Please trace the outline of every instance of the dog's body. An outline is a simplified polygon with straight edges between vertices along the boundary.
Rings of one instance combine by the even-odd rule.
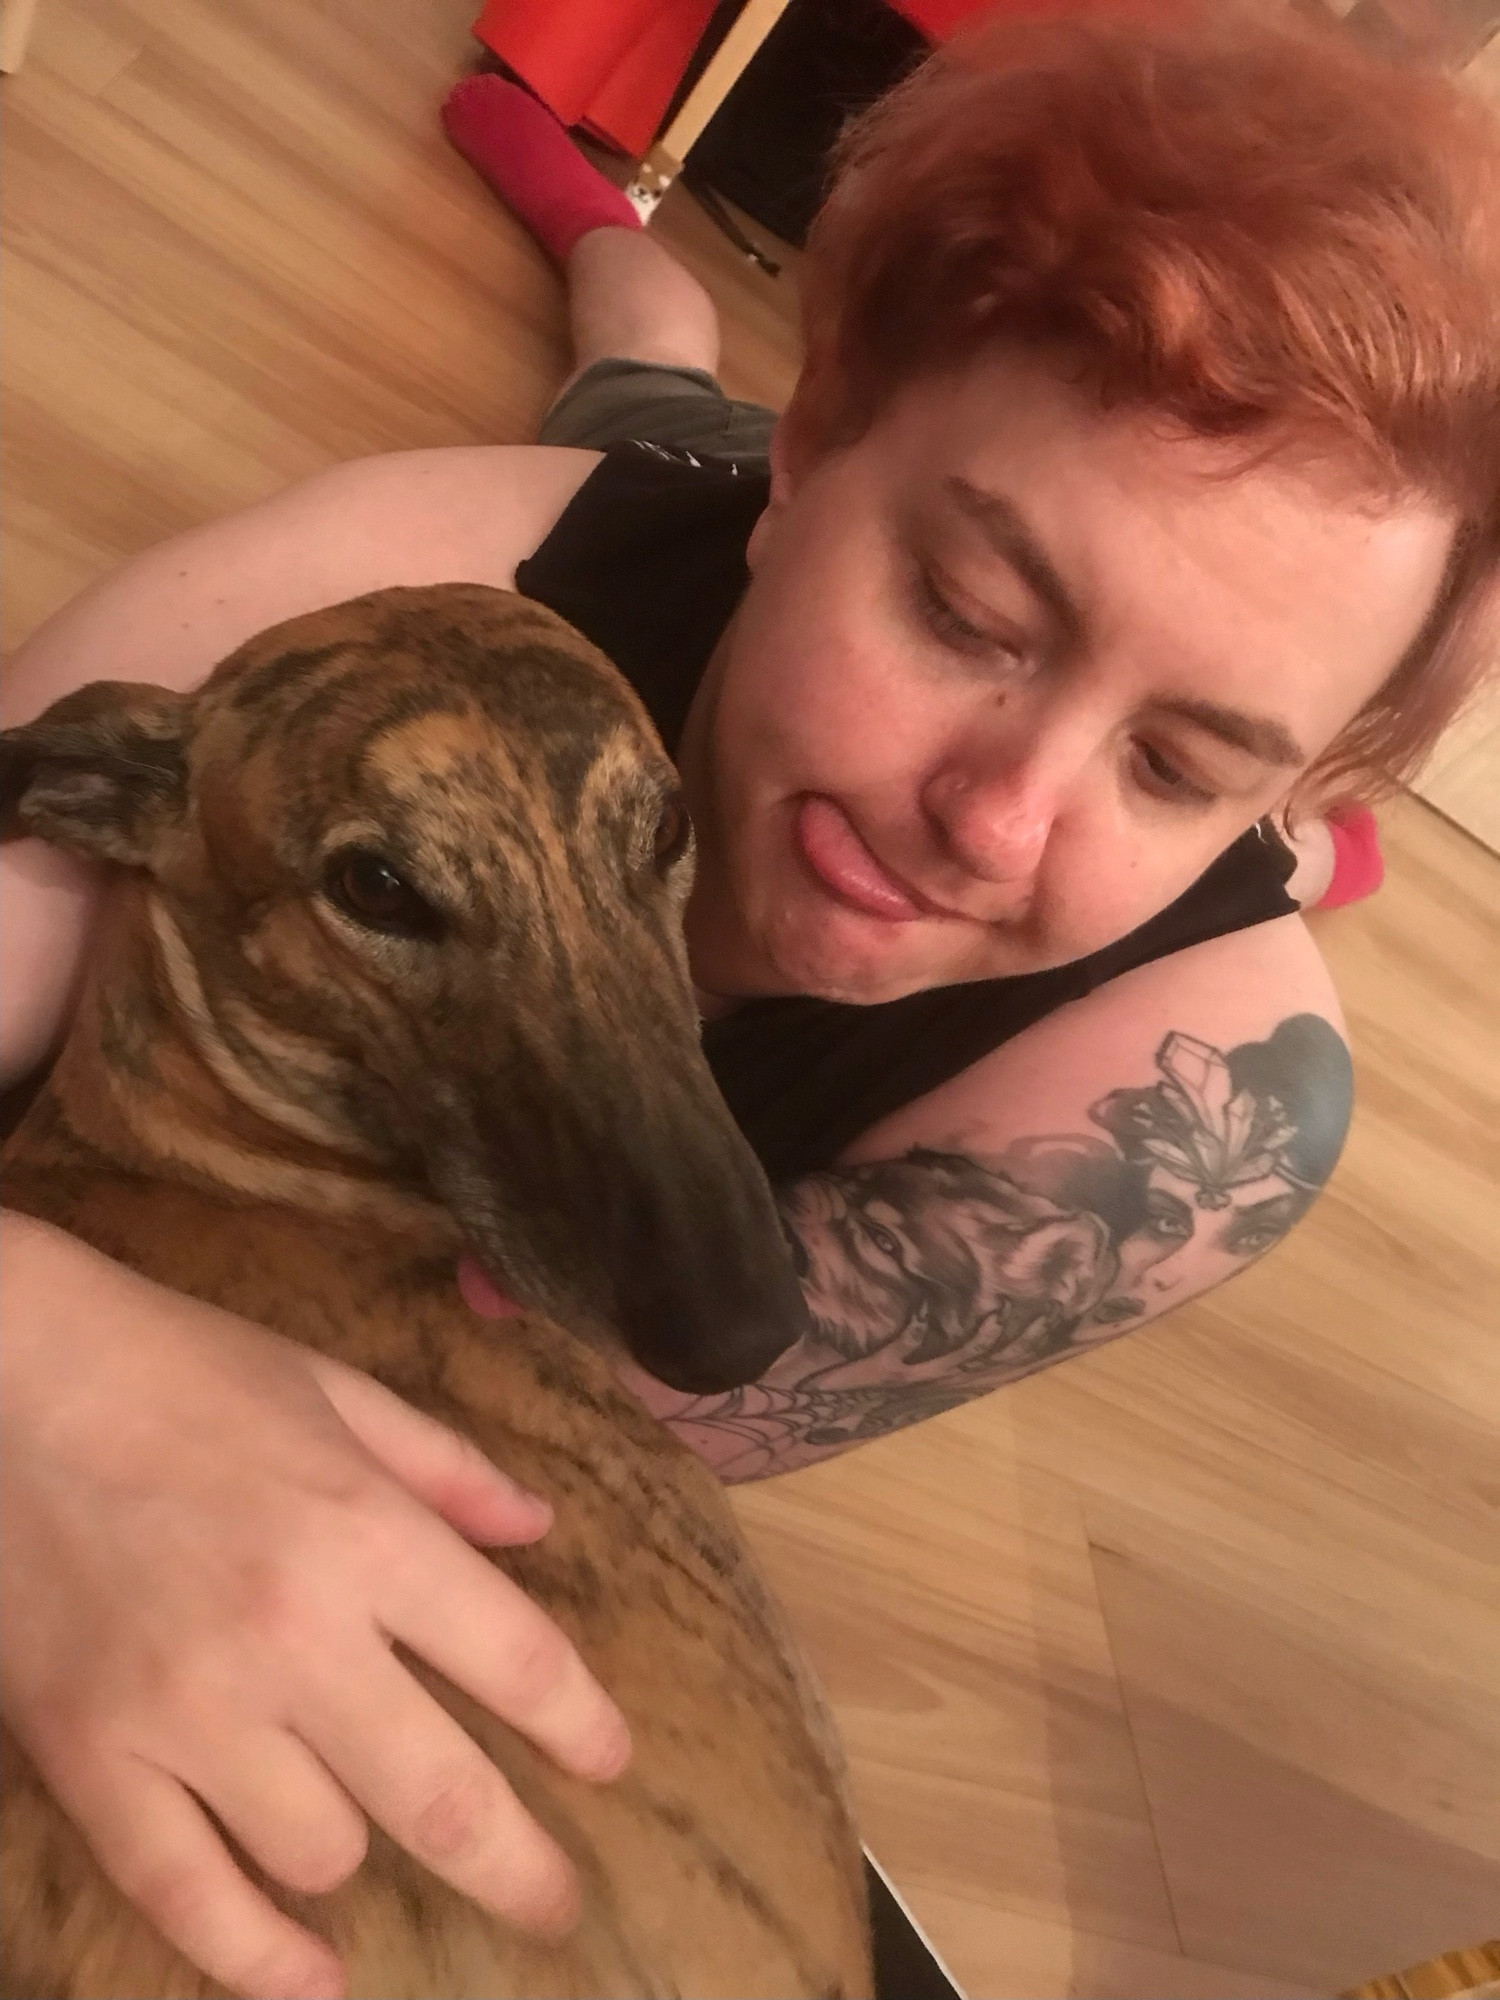
[[[513,1730],[417,1666],[579,1868],[585,1915],[563,1944],[533,1942],[488,1916],[379,1836],[355,1878],[326,1898],[276,1898],[341,1950],[354,1996],[855,1995],[870,1987],[862,1875],[832,1735],[773,1606],[751,1570],[716,1480],[626,1395],[603,1351],[532,1307],[625,1324],[637,1355],[691,1383],[754,1368],[758,1321],[785,1296],[740,1267],[776,1253],[774,1213],[702,1071],[674,918],[685,888],[671,851],[655,855],[656,878],[582,865],[579,840],[641,856],[627,821],[663,768],[633,699],[576,635],[533,607],[468,587],[380,594],[281,630],[229,661],[185,715],[109,715],[116,763],[123,729],[133,804],[99,779],[98,707],[12,733],[5,782],[8,830],[36,829],[123,861],[84,1001],[58,1068],[6,1150],[7,1198],[154,1277],[366,1369],[411,1403],[465,1432],[504,1470],[554,1501],[557,1521],[542,1543],[495,1558],[568,1633],[630,1721],[636,1754],[622,1779],[602,1787],[565,1776]],[[216,1993],[112,1888],[21,1752],[9,1742],[0,1852],[5,1993],[26,2000],[136,2000]],[[395,841],[433,930],[410,898],[372,944],[329,895],[396,909],[340,858],[350,828],[364,846]],[[469,1313],[453,1276],[467,1241],[529,1309],[497,1324]],[[376,724],[350,698],[353,653],[389,671]],[[683,1345],[684,1326],[711,1343],[714,1294],[739,1351],[731,1368]],[[472,1007],[538,1016],[477,1051]],[[515,876],[518,844],[533,858],[531,895],[489,881],[484,855]],[[564,693],[593,721],[570,764]],[[562,1232],[551,1233],[555,1206],[582,1173],[586,1186]],[[138,796],[145,726],[163,772]],[[603,969],[624,958],[629,1017]],[[700,1228],[716,1239],[700,1272],[688,1241]],[[636,1253],[669,1263],[638,1282],[627,1267]],[[428,838],[434,814],[456,832],[451,847]],[[483,678],[517,674],[502,701]]]

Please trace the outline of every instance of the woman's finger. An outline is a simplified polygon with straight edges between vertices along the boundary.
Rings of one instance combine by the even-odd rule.
[[[285,1916],[241,1874],[200,1806],[178,1780],[155,1766],[134,1759],[105,1773],[95,1763],[75,1773],[47,1774],[63,1805],[86,1836],[103,1870],[179,1952],[212,1977],[250,2000],[342,2000],[346,1990],[343,1968],[331,1948]]]
[[[302,1894],[326,1893],[349,1879],[363,1861],[368,1843],[368,1826],[363,1814],[305,1744],[282,1728],[264,1727],[233,1741],[232,1755],[214,1768],[190,1770],[191,1786],[245,1850],[275,1880]]]
[[[457,1723],[390,1653],[385,1651],[374,1671],[365,1660],[339,1680],[337,1697],[299,1722],[307,1741],[352,1796],[400,1846],[451,1885],[525,1931],[559,1937],[577,1920],[579,1887],[569,1858],[528,1814],[496,1767]]]
[[[500,1471],[472,1442],[407,1403],[366,1374],[323,1356],[308,1354],[307,1363],[340,1418],[366,1448],[413,1496],[435,1511],[470,1541],[489,1546],[522,1544],[538,1539],[552,1525],[551,1505]]]
[[[395,1571],[377,1612],[385,1631],[485,1707],[515,1727],[564,1769],[591,1780],[606,1781],[619,1775],[629,1761],[631,1746],[626,1720],[557,1625],[520,1588],[480,1554],[449,1538],[406,1577]]]

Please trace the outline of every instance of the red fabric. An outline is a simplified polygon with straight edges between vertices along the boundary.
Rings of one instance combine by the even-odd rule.
[[[1383,883],[1385,871],[1375,816],[1368,808],[1358,806],[1329,819],[1327,823],[1334,847],[1334,872],[1329,886],[1316,907],[1323,910],[1335,909],[1361,900],[1375,893]]]
[[[658,9],[659,0],[523,0],[487,0],[473,32],[523,79],[565,125],[581,123],[593,96]]]
[[[642,157],[656,136],[668,106],[714,13],[714,0],[486,0],[473,30],[477,38],[519,75],[565,126],[582,125],[632,158]],[[990,0],[889,0],[894,9],[930,41],[941,42],[977,13],[1030,8],[1036,0]]]
[[[643,156],[653,141],[673,95],[713,15],[713,0],[536,0],[486,0],[473,33],[518,75],[565,125],[582,125],[633,159]]]
[[[583,156],[562,124],[526,90],[498,75],[488,73],[466,77],[455,87],[442,107],[442,122],[449,139],[560,266],[580,237],[601,226],[639,228],[640,219],[628,199]]]
[[[895,10],[930,41],[941,42],[957,30],[962,23],[976,13],[994,11],[993,0],[889,0]]]
[[[713,0],[692,0],[692,4],[667,6],[641,33],[591,99],[583,121],[591,131],[632,158],[641,158],[654,142],[670,103],[707,28],[714,9]]]
[[[931,42],[940,43],[949,38],[970,18],[979,15],[1003,15],[1007,13],[1035,14],[1044,5],[1053,12],[1073,12],[1092,11],[1105,14],[1121,12],[1120,0],[888,0],[888,4]]]

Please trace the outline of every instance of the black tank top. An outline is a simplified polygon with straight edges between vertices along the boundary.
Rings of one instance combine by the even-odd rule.
[[[803,997],[752,1000],[703,1029],[704,1048],[724,1097],[773,1182],[828,1167],[847,1144],[883,1117],[924,1095],[1046,1016],[1115,976],[1189,946],[1290,913],[1297,907],[1285,892],[1293,857],[1276,837],[1254,828],[1234,844],[1173,904],[1122,940],[1072,964],[1033,974],[932,989],[888,1003],[859,1006]],[[751,529],[769,499],[766,469],[630,443],[608,451],[534,555],[516,569],[517,589],[561,614],[613,659],[636,688],[672,755],[708,660],[748,581],[745,552]]]

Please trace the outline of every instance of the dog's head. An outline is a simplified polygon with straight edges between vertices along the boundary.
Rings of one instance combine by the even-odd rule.
[[[3,834],[33,833],[150,875],[157,945],[188,1023],[239,1095],[302,1139],[357,1148],[393,1176],[428,1186],[448,1208],[494,1279],[528,1307],[609,1320],[643,1366],[681,1388],[713,1390],[753,1379],[803,1329],[802,1303],[766,1183],[718,1094],[702,1053],[679,919],[691,880],[691,832],[671,767],[639,702],[606,660],[551,612],[503,591],[459,585],[382,591],[281,625],[244,646],[191,698],[136,684],[95,683],[0,738]]]

